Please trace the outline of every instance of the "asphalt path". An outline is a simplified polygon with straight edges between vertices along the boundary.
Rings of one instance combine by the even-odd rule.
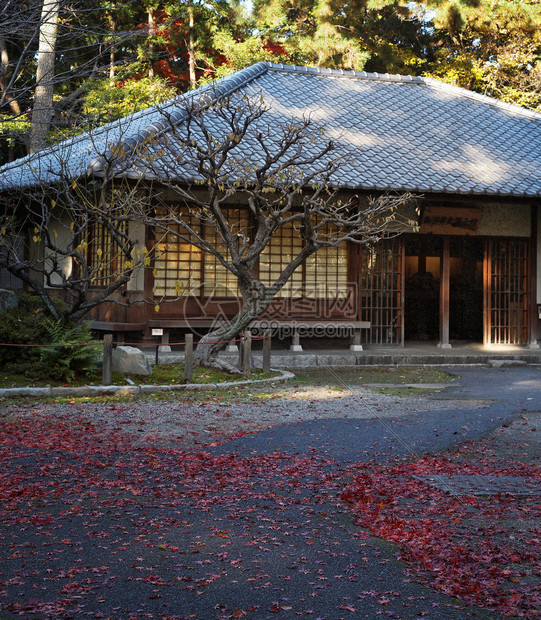
[[[495,369],[460,368],[458,383],[431,397],[433,407],[396,418],[367,419],[337,418],[283,425],[234,440],[212,449],[213,457],[229,457],[232,463],[261,459],[262,469],[252,469],[251,477],[240,485],[230,484],[201,500],[189,497],[175,503],[154,499],[96,513],[82,501],[82,512],[56,519],[53,539],[75,541],[59,550],[52,545],[46,561],[39,555],[4,558],[10,572],[20,574],[23,561],[26,587],[3,583],[10,596],[26,603],[16,609],[0,597],[0,618],[107,618],[133,620],[141,618],[254,619],[307,617],[316,619],[371,618],[433,619],[498,618],[497,614],[471,607],[411,580],[395,546],[373,538],[355,526],[352,516],[338,499],[347,466],[357,461],[379,461],[440,451],[467,440],[473,440],[514,418],[517,413],[541,410],[541,371],[534,367]],[[53,606],[58,597],[52,577],[79,567],[79,587],[87,574],[89,593],[68,605]],[[19,549],[22,537],[32,550],[43,544],[43,536],[24,525],[18,532],[13,525],[10,536]],[[461,409],[442,408],[441,399],[461,400]],[[90,529],[101,532],[98,541],[82,533]],[[51,604],[29,606],[28,597]],[[100,580],[99,567],[108,569]],[[126,540],[130,543],[120,547],[117,540]],[[485,400],[487,405],[479,408],[479,400]],[[279,466],[273,467],[273,454]]]
[[[261,455],[276,451],[299,455],[316,454],[333,460],[338,468],[362,461],[384,462],[399,457],[436,453],[464,442],[477,439],[494,429],[513,420],[517,414],[541,410],[541,369],[534,367],[497,368],[465,368],[450,370],[460,377],[455,383],[432,397],[433,408],[397,418],[364,419],[338,418],[284,425],[231,441],[216,450],[223,453],[232,452],[241,455]],[[440,594],[409,581],[396,549],[372,538],[355,541],[356,532],[349,519],[340,509],[331,509],[325,521],[320,518],[321,526],[325,531],[325,542],[348,549],[347,557],[334,558],[333,573],[344,574],[350,564],[364,567],[355,583],[342,582],[340,587],[331,588],[313,605],[315,616],[329,619],[346,617],[377,618],[381,616],[400,618],[463,618],[467,617],[494,618],[499,616],[485,610],[465,607]],[[283,588],[279,594],[295,600],[294,610],[299,609],[298,604],[305,583],[291,588]],[[440,400],[461,400],[462,408],[454,410],[437,408]],[[339,600],[353,599],[354,613],[341,612]],[[278,558],[273,561],[275,571],[285,571]],[[470,410],[463,403],[469,400],[475,405]],[[480,399],[487,402],[483,409],[478,406]],[[263,614],[259,617],[271,618],[274,614]],[[294,521],[300,518],[294,514],[289,516]],[[317,549],[314,558],[323,550]]]
[[[393,418],[384,417],[367,419],[339,418],[301,422],[296,424],[279,426],[229,442],[221,447],[220,451],[234,451],[243,454],[266,454],[273,450],[286,451],[296,454],[305,454],[315,450],[344,465],[360,461],[378,460],[383,461],[396,456],[411,456],[440,451],[461,442],[477,439],[493,429],[513,419],[517,412],[538,411],[541,407],[541,369],[529,366],[508,368],[463,368],[450,370],[450,374],[458,374],[459,378],[442,392],[438,392],[430,399],[433,404],[431,409]],[[470,410],[466,406],[456,410],[438,409],[438,402],[443,400],[471,401],[476,404]],[[478,400],[488,402],[485,408],[478,408]]]

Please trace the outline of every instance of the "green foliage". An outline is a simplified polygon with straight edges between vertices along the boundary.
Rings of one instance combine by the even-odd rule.
[[[47,316],[39,299],[35,296],[27,294],[21,294],[18,299],[19,305],[0,314],[0,343],[24,345],[49,342],[49,336],[46,322]],[[25,346],[18,347],[11,346],[7,347],[0,347],[0,368],[9,368],[13,372],[24,372],[40,365],[39,349]]]
[[[62,325],[52,319],[37,296],[22,293],[18,299],[19,305],[0,314],[0,343],[24,346],[0,346],[0,368],[13,374],[21,374],[32,380],[46,379],[57,380],[71,380],[76,374],[95,368],[96,351],[95,347],[35,347],[26,345],[41,345],[87,343],[92,341],[89,325]],[[57,302],[60,307],[61,302]]]
[[[95,369],[98,352],[98,346],[79,346],[93,341],[89,323],[83,323],[75,325],[65,325],[59,322],[47,320],[50,338],[53,344],[66,345],[68,346],[49,347],[40,349],[40,360],[53,370],[55,378],[60,378],[67,381],[74,379],[78,375]]]
[[[337,2],[333,0],[310,0],[306,2],[298,2],[286,0],[274,0],[270,3],[256,0],[254,7],[258,30],[281,44],[293,63],[332,68],[340,68],[362,70],[369,56],[368,52],[361,46],[352,26],[359,17],[359,7]]]
[[[17,118],[13,118],[12,116],[4,114],[0,114],[0,133],[5,140],[10,144],[11,144],[26,134],[30,127],[30,122],[26,114]]]
[[[434,30],[431,37],[433,55],[426,74],[471,89],[504,101],[539,110],[541,105],[541,13],[538,0],[447,0],[443,2],[432,0],[428,3],[436,8],[433,17]]]
[[[278,53],[273,49],[266,46],[264,40],[259,37],[250,37],[244,41],[238,41],[229,33],[223,31],[216,34],[213,40],[215,49],[219,51],[226,59],[226,63],[216,66],[212,78],[219,78],[249,66],[258,62],[265,61],[278,63],[282,62],[287,63],[288,59],[286,55]],[[209,64],[212,62],[210,57],[206,59]]]
[[[26,150],[24,140],[30,128],[30,123],[26,114],[16,118],[6,114],[0,114],[0,146],[2,143],[6,146],[2,149],[0,147],[0,165],[4,164],[12,157],[18,157],[26,154]]]
[[[470,59],[461,55],[455,58],[446,59],[433,63],[428,70],[422,74],[426,77],[431,77],[456,86],[483,92],[483,71],[481,67]]]
[[[93,82],[85,98],[83,113],[95,122],[104,123],[112,121],[155,104],[161,103],[175,96],[177,90],[171,87],[162,79],[157,77],[151,78],[146,77],[139,79],[128,79],[122,82],[118,82],[111,86],[107,80],[97,80]]]
[[[57,141],[171,98],[195,85],[189,70],[191,59],[195,60],[195,82],[219,77],[262,60],[301,65],[430,76],[512,103],[541,111],[541,14],[539,0],[428,0],[421,2],[399,0],[253,0],[251,13],[240,0],[210,0],[206,2],[102,2],[84,2],[84,26],[70,3],[62,6],[55,59],[55,111],[48,140]],[[33,105],[36,71],[35,41],[39,28],[40,2],[8,0],[0,33],[6,43],[6,84],[9,90],[2,93],[6,103],[0,115],[0,165],[24,154],[25,138],[30,126],[27,112]],[[147,29],[150,7],[155,25]],[[86,90],[91,75],[94,79]]]

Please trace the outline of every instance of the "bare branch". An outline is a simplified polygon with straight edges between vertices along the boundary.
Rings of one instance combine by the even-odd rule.
[[[382,195],[362,201],[352,193],[339,193],[332,182],[336,174],[349,157],[348,153],[336,153],[333,141],[326,138],[324,130],[307,117],[295,122],[275,122],[275,113],[264,105],[260,96],[233,95],[209,97],[203,101],[188,102],[181,115],[164,115],[169,124],[132,157],[133,167],[164,189],[169,201],[166,206],[155,197],[156,209],[151,213],[141,213],[147,224],[166,235],[190,244],[212,257],[236,277],[243,302],[241,310],[231,323],[204,337],[196,352],[197,362],[215,366],[215,354],[222,347],[216,342],[234,337],[267,307],[299,267],[318,250],[337,247],[346,242],[367,244],[414,228],[415,224],[403,215],[402,208],[415,200],[411,195]],[[279,231],[291,226],[302,241],[300,249],[282,265],[280,275],[271,282],[262,280],[255,269],[260,258]],[[250,227],[242,231],[235,230],[228,211],[232,207],[244,209],[251,217]]]

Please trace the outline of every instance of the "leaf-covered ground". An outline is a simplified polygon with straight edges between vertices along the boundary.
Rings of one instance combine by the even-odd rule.
[[[38,409],[35,416],[4,418],[0,425],[1,465],[0,490],[2,501],[0,538],[0,618],[18,618],[252,618],[312,616],[332,620],[360,613],[375,616],[414,618],[442,607],[469,616],[454,599],[429,595],[421,585],[403,583],[403,570],[392,563],[392,553],[355,529],[338,495],[343,488],[343,474],[328,460],[315,454],[299,455],[274,452],[264,456],[219,455],[204,451],[177,450],[162,444],[137,443],[133,436],[109,430],[77,416],[42,414]]]
[[[426,457],[386,467],[375,463],[360,464],[353,469],[354,481],[342,494],[343,499],[353,508],[360,524],[377,536],[398,544],[403,549],[402,558],[408,562],[415,576],[443,592],[512,617],[541,618],[541,495],[523,495],[506,491],[506,477],[511,476],[541,482],[541,459],[538,428],[527,421],[516,420],[513,438],[508,437],[509,432],[505,427],[480,442],[471,443],[447,455]],[[449,476],[487,476],[500,492],[483,495],[451,493],[437,488],[428,480]],[[535,436],[537,441],[528,441]]]
[[[448,496],[412,475],[475,472],[539,477],[539,457],[531,454],[528,441],[534,433],[527,427],[504,455],[492,449],[493,437],[445,456],[341,468],[322,449],[300,454],[271,450],[267,455],[213,450],[229,436],[246,434],[246,425],[234,428],[235,413],[244,407],[242,421],[247,420],[247,404],[229,400],[218,407],[213,403],[167,404],[168,423],[154,436],[144,424],[143,415],[151,416],[150,426],[156,423],[151,403],[66,404],[29,404],[0,417],[0,618],[14,618],[238,618],[311,617],[332,620],[351,617],[458,618],[539,617],[539,501],[508,496],[480,498]],[[311,392],[301,399],[306,416],[329,415],[342,415],[353,408],[340,394]],[[188,416],[205,415],[216,408],[214,421],[224,418],[225,427],[198,434],[199,443],[177,441],[171,429],[184,425]],[[259,402],[251,404],[254,420],[248,431],[276,422],[279,418]],[[302,416],[300,401],[288,401],[286,421],[294,422]],[[389,398],[377,396],[382,415],[393,415]],[[166,417],[165,406],[156,405],[156,417]],[[400,548],[374,539],[373,535],[400,544]],[[365,407],[374,411],[377,401],[369,400]],[[398,556],[407,562],[408,574]]]

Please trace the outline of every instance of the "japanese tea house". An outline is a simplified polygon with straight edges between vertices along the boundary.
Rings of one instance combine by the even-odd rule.
[[[355,157],[333,177],[334,186],[361,197],[389,191],[414,193],[419,196],[418,231],[382,241],[368,250],[352,244],[315,256],[299,268],[265,315],[270,318],[345,320],[371,322],[362,339],[365,346],[403,346],[406,341],[427,340],[447,348],[455,341],[536,346],[541,333],[541,114],[430,79],[259,63],[220,80],[217,86],[220,93],[260,93],[280,123],[308,115],[321,124],[339,147],[354,147]],[[151,304],[120,308],[110,304],[97,308],[93,318],[101,329],[138,331],[148,337],[151,327],[201,324],[218,314],[231,315],[237,307],[234,278],[213,257],[167,238],[154,263],[134,276],[123,293],[126,299],[166,295],[172,300],[162,304],[158,317]],[[97,174],[95,140],[83,135],[0,168],[0,192],[9,192],[41,180],[54,183],[61,149],[66,151],[73,178]],[[158,123],[162,108],[152,107],[109,125],[103,135],[116,140],[115,128],[122,126],[122,141],[127,150]],[[270,281],[301,242],[292,229],[282,229],[261,257],[259,272]],[[175,285],[179,281],[190,281],[189,290],[178,300]],[[230,216],[241,221],[245,216],[242,206],[232,206]],[[141,243],[152,246],[154,232],[147,229]],[[170,112],[177,105],[174,100],[165,105]],[[188,95],[197,98],[208,86]]]

